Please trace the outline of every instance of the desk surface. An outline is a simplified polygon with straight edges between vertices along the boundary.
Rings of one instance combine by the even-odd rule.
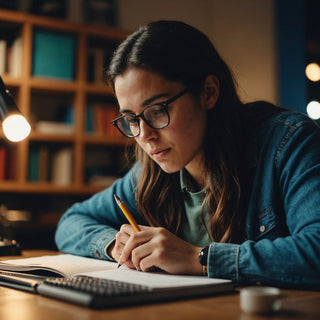
[[[247,314],[241,311],[239,305],[239,293],[215,296],[207,298],[195,299],[164,303],[159,303],[129,307],[105,310],[93,310],[37,295],[3,287],[0,287],[0,320],[36,320],[40,319],[79,320],[121,319],[126,320],[145,320],[149,319],[156,320],[164,320],[181,319],[185,320],[206,319],[231,320],[235,319],[246,320],[255,320],[270,319],[274,320],[295,319],[300,319],[307,320],[309,319],[320,320],[320,291],[281,290],[284,296],[282,310],[272,316],[260,316]],[[56,252],[38,250],[34,251],[31,250],[23,252],[23,258],[51,254],[56,254]],[[15,257],[0,257],[0,260],[8,259],[12,259]]]

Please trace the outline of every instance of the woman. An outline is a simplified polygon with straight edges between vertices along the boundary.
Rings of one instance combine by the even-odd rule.
[[[189,25],[173,21],[158,21],[142,27],[126,39],[115,52],[108,71],[108,77],[114,88],[121,114],[113,123],[122,133],[136,141],[136,163],[128,173],[109,188],[95,195],[88,200],[74,205],[64,214],[57,228],[56,239],[59,250],[75,254],[114,260],[131,268],[147,271],[157,268],[176,274],[206,274],[210,277],[231,279],[238,284],[261,283],[271,285],[302,288],[320,287],[320,132],[318,127],[306,116],[278,108],[265,102],[243,104],[239,99],[231,73],[207,37]],[[141,231],[137,232],[129,225],[113,199],[114,194],[118,195],[126,204],[140,226]]]

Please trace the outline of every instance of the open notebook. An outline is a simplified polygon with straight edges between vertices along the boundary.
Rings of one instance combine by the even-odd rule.
[[[117,269],[116,263],[66,254],[61,255],[2,261],[0,263],[0,285],[6,286],[35,293],[94,308],[101,308],[122,306],[132,304],[162,301],[211,295],[224,292],[230,292],[234,290],[232,281],[221,279],[215,279],[199,276],[192,276],[172,275],[161,272],[142,272],[130,269],[123,266]]]

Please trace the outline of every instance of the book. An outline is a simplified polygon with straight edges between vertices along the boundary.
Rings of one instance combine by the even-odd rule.
[[[235,289],[231,280],[210,278],[201,276],[173,275],[161,271],[145,272],[130,269],[124,266],[117,268],[118,263],[67,254],[57,254],[59,255],[13,260],[0,261],[0,285],[11,287],[48,296],[54,298],[91,307],[112,307],[140,303],[206,296],[224,292],[231,292]],[[104,290],[103,286],[99,287],[99,284],[108,285],[108,280],[110,285],[119,287],[114,295],[103,295],[98,298],[98,292]],[[135,286],[143,289],[141,293],[123,292],[124,285],[131,289]],[[86,286],[89,282],[94,282],[95,287],[92,293]],[[49,280],[57,276],[64,279],[63,281]],[[81,281],[81,286],[73,286],[72,284]]]
[[[88,54],[89,55],[88,59],[91,61],[90,66],[93,69],[89,70],[90,72],[90,79],[92,82],[99,83],[103,83],[105,80],[105,74],[104,76],[105,70],[105,64],[104,62],[105,58],[105,54],[103,49],[99,48],[91,48]]]
[[[76,48],[77,44],[76,36],[72,34],[60,32],[41,29],[36,29],[33,35],[33,49],[32,76],[55,78],[74,81],[75,75]]]
[[[52,182],[57,185],[64,185],[62,186],[68,185],[72,183],[72,175],[73,177],[72,171],[73,165],[72,160],[73,162],[73,156],[72,149],[68,147],[66,147],[57,151],[53,154],[52,165]]]
[[[116,136],[121,136],[121,133],[113,126],[111,122],[119,116],[117,111],[114,106],[106,103],[93,103],[95,104],[88,105],[86,111],[86,130],[88,134],[104,135],[113,137]]]
[[[8,72],[11,76],[18,77],[21,75],[22,63],[22,39],[23,38],[19,37],[14,40],[14,41],[11,47],[9,48],[8,53]]]
[[[42,182],[46,182],[48,181],[49,173],[49,150],[47,146],[45,145],[41,145],[39,149],[39,181]]]
[[[31,146],[29,151],[28,168],[28,181],[31,182],[38,182],[39,180],[39,159],[40,161],[39,154],[39,148],[35,146]]]
[[[82,272],[86,272],[110,269],[114,269],[116,263],[107,261],[67,254],[57,254],[59,255],[44,256],[21,259],[12,259],[0,261],[0,271],[6,271],[19,272],[30,275],[46,277],[70,277]]]
[[[83,21],[83,0],[68,0],[67,3],[67,19],[73,22],[78,23],[82,23]]]
[[[45,134],[46,134],[69,135],[74,134],[75,130],[74,126],[72,123],[68,123],[52,121],[38,121],[35,125],[35,129],[39,132]]]
[[[117,6],[115,0],[88,0],[84,2],[84,6],[83,10],[85,23],[86,22],[90,24],[107,25],[113,26],[116,25],[116,18]]]

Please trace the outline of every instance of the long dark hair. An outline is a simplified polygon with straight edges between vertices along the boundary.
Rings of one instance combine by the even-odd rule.
[[[118,48],[114,54],[107,72],[108,78],[113,85],[117,76],[122,74],[129,68],[141,68],[154,72],[168,80],[183,83],[196,98],[203,89],[204,81],[208,75],[214,75],[218,78],[220,86],[220,96],[214,108],[207,113],[207,128],[203,145],[206,175],[205,187],[207,191],[203,206],[208,205],[210,212],[210,228],[209,233],[213,241],[228,242],[241,242],[244,238],[244,224],[249,187],[244,157],[245,143],[245,135],[242,125],[242,115],[247,108],[241,103],[236,90],[236,85],[231,72],[208,38],[198,30],[184,23],[175,21],[157,21],[141,27],[127,38]],[[179,177],[179,173],[167,174],[136,144],[136,158],[140,163],[141,170],[137,183],[136,195],[138,208],[151,226],[163,226],[178,234],[183,210]]]

